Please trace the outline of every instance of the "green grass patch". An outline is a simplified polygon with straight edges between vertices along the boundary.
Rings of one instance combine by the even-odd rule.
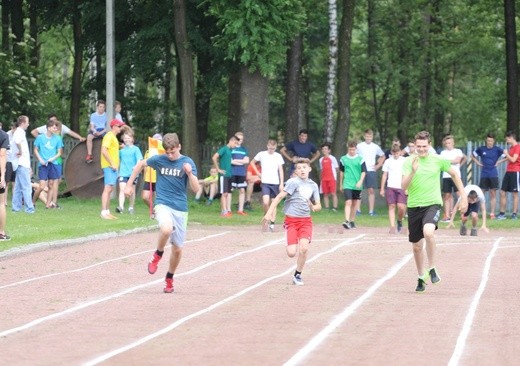
[[[116,200],[112,200],[111,205],[112,213],[117,216],[119,220],[104,220],[100,218],[101,203],[99,199],[81,200],[74,197],[59,200],[62,209],[46,209],[42,203],[38,202],[36,206],[36,213],[31,215],[23,212],[13,213],[7,206],[7,223],[6,230],[12,239],[6,242],[0,242],[0,251],[30,244],[83,237],[91,235],[112,232],[122,232],[139,228],[152,228],[156,225],[156,221],[150,219],[147,206],[139,199],[136,203],[134,216],[127,213],[121,215],[115,213]],[[241,225],[260,225],[264,214],[260,204],[256,199],[253,205],[253,211],[249,211],[247,216],[242,216],[235,214],[229,218],[221,218],[219,201],[215,201],[211,206],[206,206],[204,202],[198,203],[191,199],[189,205],[189,223],[213,226],[236,226],[239,231]],[[371,217],[365,213],[356,218],[356,223],[361,233],[364,227],[388,227],[387,208],[383,204],[376,207],[377,216]],[[343,206],[341,203],[338,212],[324,210],[313,214],[313,220],[314,224],[340,225],[344,221]],[[519,220],[488,220],[488,226],[491,230],[496,229],[510,229],[519,227]],[[278,206],[277,224],[281,224],[283,217],[283,202]],[[460,220],[457,216],[455,223],[457,230]],[[441,223],[439,229],[444,229],[447,224]],[[232,202],[238,202],[235,195]],[[232,209],[236,213],[236,206]]]

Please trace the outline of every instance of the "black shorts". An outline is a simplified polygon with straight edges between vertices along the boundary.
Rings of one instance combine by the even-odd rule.
[[[237,188],[241,188],[245,189],[247,186],[246,176],[232,176],[231,178],[231,182],[232,188],[236,189]]]
[[[484,191],[491,190],[495,190],[499,188],[499,181],[498,177],[494,177],[490,178],[481,178],[480,181],[479,187]]]
[[[361,198],[361,190],[357,190],[345,189],[343,191],[343,195],[345,200],[360,200]]]
[[[468,217],[472,212],[479,213],[480,201],[478,201],[473,203],[472,203],[468,205],[468,209],[467,210],[463,215],[464,217]]]
[[[152,183],[144,181],[143,184],[143,191],[150,191],[155,192],[156,190],[156,183]]]
[[[7,162],[6,165],[5,179],[6,183],[13,182],[15,182],[16,175],[16,171],[13,171],[13,167],[12,162]]]
[[[452,178],[443,178],[442,181],[442,193],[447,193],[458,192],[458,190],[454,183]]]
[[[231,193],[232,189],[231,181],[231,177],[220,176],[219,179],[219,193],[223,194],[224,193]]]
[[[506,172],[503,179],[502,184],[501,190],[502,190],[506,192],[518,192],[520,189],[520,172]]]
[[[429,223],[434,224],[437,230],[437,224],[439,220],[441,212],[441,205],[430,205],[432,206],[418,207],[408,208],[408,218],[409,240],[412,243],[420,242],[419,241],[424,238],[423,228],[425,224]]]
[[[279,190],[279,185],[277,184],[265,184],[263,183],[261,184],[262,188],[262,196],[269,196],[270,198],[274,198],[280,193]]]

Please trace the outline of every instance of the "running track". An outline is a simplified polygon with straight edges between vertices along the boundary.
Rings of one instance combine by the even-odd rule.
[[[317,226],[303,275],[305,286],[297,287],[290,282],[296,260],[285,257],[284,232],[262,233],[259,227],[202,227],[195,225],[189,228],[184,256],[176,277],[175,294],[163,294],[162,287],[169,250],[154,276],[147,274],[146,265],[155,245],[156,232],[138,233],[68,245],[48,245],[31,251],[11,254],[0,253],[0,358],[3,365],[151,365],[164,364],[187,365],[491,365],[516,365],[520,351],[519,282],[517,277],[520,254],[519,231],[501,231],[474,237],[460,237],[457,230],[438,230],[438,269],[443,281],[436,285],[428,285],[425,294],[415,294],[416,276],[410,245],[404,235],[388,235],[384,229],[360,229],[342,232],[331,226]]]

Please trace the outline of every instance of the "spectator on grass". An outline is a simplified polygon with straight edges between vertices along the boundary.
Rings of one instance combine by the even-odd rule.
[[[320,153],[316,146],[308,140],[308,129],[301,129],[296,140],[290,142],[280,149],[280,154],[286,159],[291,162],[289,169],[289,178],[294,170],[294,163],[300,159],[298,158],[306,158],[310,159],[310,165],[320,157]]]
[[[221,203],[221,216],[228,218],[232,216],[231,205],[232,193],[232,186],[231,182],[232,174],[232,151],[239,143],[239,138],[234,135],[229,138],[227,145],[222,146],[212,157],[212,159],[214,166],[220,174],[219,191],[221,195],[220,201]]]
[[[18,167],[16,171],[16,180],[12,200],[12,212],[19,212],[24,204],[25,206],[25,212],[31,214],[35,213],[35,209],[32,200],[32,195],[31,182],[30,178],[32,169],[31,169],[29,145],[26,136],[26,131],[29,126],[29,117],[22,115],[18,117],[16,124],[17,127],[13,135],[13,141],[17,148],[18,152]]]
[[[39,196],[41,191],[48,187],[48,195],[46,204],[46,208],[57,208],[57,188],[55,191],[55,185],[57,185],[61,177],[61,165],[57,163],[63,152],[63,142],[61,136],[57,136],[58,128],[58,122],[50,119],[47,123],[46,132],[37,136],[34,142],[34,155],[38,162],[38,168],[39,186],[36,190],[33,196],[33,203],[35,204]]]
[[[119,143],[116,136],[120,132],[121,127],[125,125],[124,122],[115,119],[110,122],[111,130],[103,138],[101,150],[101,165],[104,175],[104,187],[101,199],[102,208],[101,213],[101,218],[111,220],[118,218],[110,213],[110,200],[113,189],[116,184],[120,162],[119,153]]]
[[[5,201],[6,187],[8,183],[6,182],[5,178],[7,162],[7,152],[10,148],[9,141],[9,137],[5,131],[0,128],[0,202],[3,204],[0,204],[0,241],[5,241],[10,240],[10,236],[5,232],[6,224],[6,205],[2,203]]]
[[[513,197],[513,201],[511,219],[517,219],[518,205],[518,193],[520,189],[520,144],[518,144],[515,133],[511,131],[506,133],[506,143],[511,146],[509,150],[504,150],[504,156],[506,157],[499,162],[507,161],[506,171],[502,181],[502,185],[500,193],[500,212],[496,219],[502,220],[506,218],[505,214],[507,199],[507,192],[511,193]]]
[[[105,111],[106,105],[103,100],[98,100],[96,106],[96,111],[91,114],[86,143],[87,150],[87,154],[85,159],[86,163],[91,163],[93,160],[93,151],[92,153],[94,139],[103,138],[106,132],[107,126],[107,116]]]
[[[119,185],[119,195],[118,197],[119,203],[115,211],[119,213],[124,213],[125,199],[124,189],[133,170],[139,161],[143,159],[143,156],[140,149],[134,145],[134,140],[133,131],[127,130],[122,136],[124,143],[123,148],[119,150],[120,165],[118,181]],[[134,214],[135,194],[129,197],[129,201],[128,214]],[[134,183],[137,184],[138,177]]]
[[[239,192],[238,197],[238,208],[237,213],[238,215],[247,216],[247,213],[244,212],[245,197],[247,185],[246,177],[247,173],[247,168],[249,161],[248,150],[243,145],[244,135],[241,131],[234,134],[238,139],[237,145],[232,149],[231,172],[232,170],[231,184],[233,189],[238,189]]]

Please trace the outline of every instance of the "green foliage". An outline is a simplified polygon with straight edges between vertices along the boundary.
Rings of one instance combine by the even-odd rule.
[[[221,31],[215,38],[215,45],[225,51],[227,59],[249,67],[251,72],[258,70],[265,76],[273,75],[276,70],[284,61],[288,41],[292,39],[302,30],[306,16],[301,0],[267,0],[263,1],[249,0],[241,1],[214,0],[207,2],[210,15],[214,16]]]

